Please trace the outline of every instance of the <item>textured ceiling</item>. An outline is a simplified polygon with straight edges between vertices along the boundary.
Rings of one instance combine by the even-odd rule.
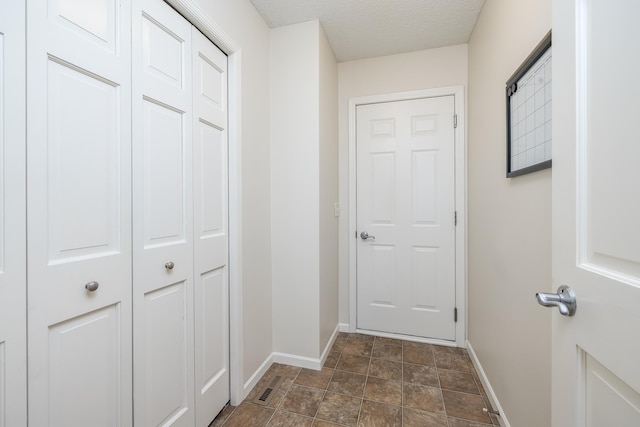
[[[473,29],[484,0],[250,0],[270,27],[277,27],[317,19],[321,22],[338,61],[344,61],[393,54],[466,43]]]

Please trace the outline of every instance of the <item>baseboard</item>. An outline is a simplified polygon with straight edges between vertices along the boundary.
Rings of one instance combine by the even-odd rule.
[[[467,339],[467,350],[484,388],[491,404],[500,414],[498,418],[502,427],[511,427],[511,426],[506,416],[488,379],[470,342]]]
[[[343,332],[348,333],[350,332],[350,325],[345,323],[340,323],[339,325],[338,323],[339,331],[339,332]]]
[[[323,366],[334,343],[340,331],[340,325],[338,324],[334,330],[330,338],[321,355],[320,360],[320,367],[319,369]]]
[[[320,358],[311,358],[303,356],[295,355],[285,353],[273,352],[273,359],[274,363],[286,364],[287,365],[304,368],[316,370],[320,370],[322,365]]]
[[[320,370],[329,353],[331,348],[343,326],[339,323],[336,327],[322,353],[321,357],[318,359],[284,353],[274,352],[269,355],[243,385],[242,397],[241,401],[244,400],[249,393],[260,380],[273,363],[279,363],[309,369]]]
[[[244,384],[242,393],[243,395],[241,401],[245,399],[249,393],[255,386],[274,362],[274,352],[268,356],[258,368]]]

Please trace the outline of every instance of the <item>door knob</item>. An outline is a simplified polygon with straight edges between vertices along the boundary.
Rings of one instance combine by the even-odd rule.
[[[98,289],[99,285],[100,284],[96,281],[90,281],[85,284],[85,289],[90,292],[96,291]]]
[[[371,239],[375,240],[375,236],[370,236],[367,231],[362,231],[360,235],[360,237],[364,240]]]
[[[174,263],[172,262],[169,262],[165,263],[165,268],[168,270],[172,270],[174,267]]]
[[[572,316],[575,314],[577,307],[576,297],[574,291],[566,285],[560,285],[556,294],[539,292],[536,295],[537,300],[540,305],[548,307],[557,307],[562,315],[567,316]]]

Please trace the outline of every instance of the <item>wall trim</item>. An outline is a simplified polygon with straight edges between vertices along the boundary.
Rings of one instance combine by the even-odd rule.
[[[337,324],[331,336],[321,354],[320,359],[320,369],[324,364],[333,345],[340,331],[340,324]]]
[[[230,401],[233,406],[239,405],[245,397],[245,385],[249,383],[256,373],[244,384],[243,380],[244,376],[243,367],[244,362],[243,327],[242,230],[242,165],[241,160],[242,146],[241,83],[242,69],[241,58],[242,54],[240,46],[208,15],[192,0],[163,0],[181,14],[228,56],[228,143],[229,167],[228,171],[229,209],[229,308],[230,323],[229,338]]]
[[[318,358],[313,358],[302,356],[285,353],[275,352],[272,354],[274,363],[286,364],[287,365],[319,371],[322,366],[321,360]]]
[[[346,323],[341,323],[337,326],[339,327],[339,332],[350,333],[351,331],[350,324]]]
[[[264,360],[256,370],[243,385],[242,390],[241,396],[241,401],[245,399],[250,392],[256,385],[264,375],[274,362],[273,352]],[[238,406],[236,405],[232,404],[234,406]]]
[[[456,243],[455,265],[456,289],[456,306],[458,310],[458,320],[456,324],[456,337],[455,342],[458,347],[466,347],[467,318],[466,301],[467,279],[466,275],[467,257],[466,230],[467,219],[466,212],[466,195],[467,181],[466,164],[465,99],[463,86],[446,87],[351,98],[348,106],[349,118],[348,178],[349,182],[348,201],[349,205],[348,232],[348,273],[349,295],[349,332],[356,332],[357,326],[357,304],[356,247],[353,237],[357,231],[356,216],[356,109],[357,105],[452,95],[454,96],[454,111],[457,116],[457,126],[454,130],[455,146],[455,202],[458,222],[455,239]]]
[[[326,359],[340,331],[340,325],[337,325],[322,353],[319,359],[305,357],[284,353],[274,352],[269,355],[247,381],[243,384],[241,397],[240,401],[244,400],[249,393],[261,379],[274,362],[309,369],[320,370]]]
[[[497,397],[481,364],[470,342],[467,340],[467,351],[477,372],[481,382],[487,394],[487,396],[492,406],[501,414],[498,418],[501,426],[504,427],[511,427],[504,411],[499,402]]]
[[[322,368],[340,331],[340,325],[337,324],[330,338],[322,351],[320,358],[313,358],[302,356],[286,353],[274,352],[272,355],[274,363],[280,363],[302,368],[311,369],[318,371]]]

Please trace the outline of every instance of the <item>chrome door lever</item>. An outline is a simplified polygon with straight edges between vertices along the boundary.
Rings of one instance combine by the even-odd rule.
[[[560,285],[556,294],[550,293],[544,293],[542,292],[536,293],[536,297],[539,304],[546,307],[557,307],[562,315],[567,316],[572,316],[575,314],[577,307],[576,297],[574,291],[566,285]]]
[[[375,240],[375,236],[373,236],[369,235],[367,231],[362,231],[360,235],[360,237],[364,240],[371,239]]]

